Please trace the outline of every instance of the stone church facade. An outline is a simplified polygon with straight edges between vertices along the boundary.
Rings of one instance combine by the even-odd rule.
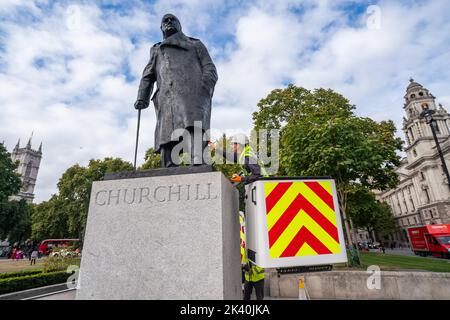
[[[21,188],[18,194],[14,196],[10,197],[10,200],[17,200],[24,199],[29,203],[33,202],[34,198],[34,191],[41,160],[42,158],[42,142],[37,150],[32,149],[31,142],[31,137],[26,146],[21,148],[20,145],[20,139],[11,154],[12,160],[14,161],[18,161],[19,163],[17,170],[21,177],[22,183]]]
[[[420,113],[427,108],[436,112],[433,116],[436,122],[435,129],[447,165],[450,169],[450,115],[442,105],[436,106],[435,98],[425,87],[411,79],[406,91],[404,108],[406,115],[403,122],[403,129],[406,139],[405,151],[406,155],[400,166],[396,169],[400,182],[397,188],[383,192],[377,193],[377,199],[387,203],[391,208],[396,222],[400,230],[383,241],[386,245],[408,246],[407,228],[421,226],[427,224],[433,224],[450,223],[450,190],[436,146],[430,126],[425,120],[420,118]],[[357,240],[362,241],[363,235]]]

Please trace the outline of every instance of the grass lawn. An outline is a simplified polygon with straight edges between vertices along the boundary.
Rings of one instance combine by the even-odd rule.
[[[371,265],[378,265],[381,270],[387,270],[385,271],[393,270],[406,269],[423,270],[435,272],[450,272],[450,260],[446,259],[427,258],[411,256],[387,255],[388,254],[374,253],[362,252],[360,253],[364,269]]]
[[[27,259],[23,259],[18,261],[14,261],[10,259],[0,259],[0,273],[19,271],[30,269],[39,269],[42,267],[44,259],[39,259],[37,260],[35,265],[30,266],[30,261]]]

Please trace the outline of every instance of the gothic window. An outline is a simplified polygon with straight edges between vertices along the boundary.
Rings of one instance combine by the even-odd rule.
[[[422,136],[421,128],[419,123],[416,123],[418,135],[421,136]]]
[[[438,213],[436,208],[433,208],[432,211],[432,216],[433,218],[437,218],[438,217]]]
[[[409,134],[410,134],[412,140],[416,139],[414,137],[414,135],[412,129],[412,128],[407,129],[409,130]]]
[[[425,176],[423,171],[420,172],[420,177],[422,181],[425,180]]]
[[[30,161],[27,166],[26,169],[25,173],[25,177],[30,177],[31,173],[31,172],[33,165],[32,161]]]
[[[428,109],[429,107],[427,103],[423,103],[425,104],[422,104],[422,110]]]
[[[428,203],[432,202],[431,201],[428,190],[426,189],[424,189],[424,191],[426,198],[426,202]]]

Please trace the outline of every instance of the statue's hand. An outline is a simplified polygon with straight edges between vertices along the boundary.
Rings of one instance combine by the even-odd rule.
[[[135,109],[139,110],[147,108],[149,104],[147,103],[143,100],[137,100],[134,105]]]

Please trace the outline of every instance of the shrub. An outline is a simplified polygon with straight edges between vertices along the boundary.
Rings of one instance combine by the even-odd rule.
[[[0,280],[3,279],[15,277],[19,277],[37,274],[41,273],[44,271],[41,269],[33,269],[33,270],[15,271],[16,272],[1,273],[0,276]]]
[[[66,270],[71,265],[75,265],[80,266],[80,263],[81,259],[79,258],[65,257],[58,256],[54,256],[52,257],[48,257],[44,260],[43,267],[45,272],[59,271]]]
[[[63,283],[66,282],[70,274],[65,271],[55,271],[57,272],[43,273],[37,274],[24,276],[20,277],[13,277],[2,279],[0,279],[0,294],[4,294],[19,291],[40,287]]]

